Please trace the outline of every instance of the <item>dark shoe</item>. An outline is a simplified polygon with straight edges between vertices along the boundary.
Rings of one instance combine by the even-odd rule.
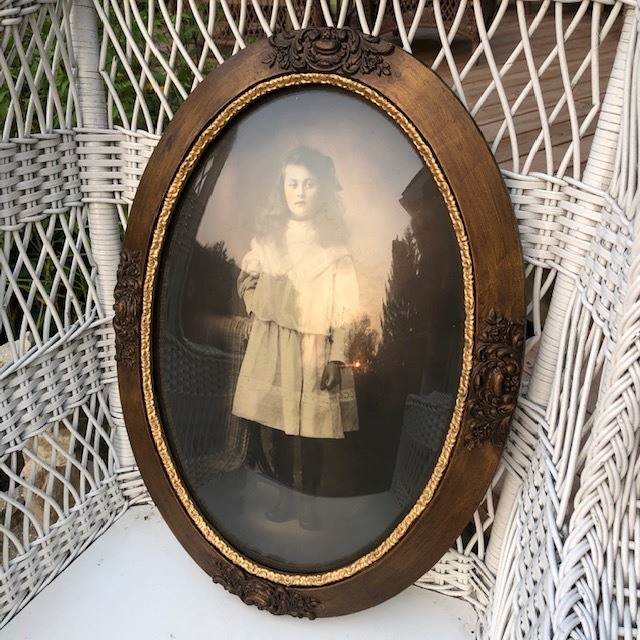
[[[301,503],[298,516],[299,524],[301,528],[310,531],[317,531],[321,529],[321,524],[315,508],[314,502],[308,499],[303,499],[302,503]]]
[[[266,518],[270,521],[275,522],[284,522],[293,518],[295,511],[293,497],[289,492],[281,492],[278,502],[273,506],[268,509],[265,513]]]

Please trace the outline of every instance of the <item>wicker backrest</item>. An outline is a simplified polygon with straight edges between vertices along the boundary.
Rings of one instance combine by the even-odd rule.
[[[526,262],[532,337],[527,344],[530,369],[504,459],[483,504],[455,546],[419,584],[468,600],[477,608],[483,638],[637,637],[638,631],[638,483],[640,264],[635,222],[638,203],[639,58],[637,5],[630,1],[526,2],[363,0],[251,1],[160,0],[146,4],[127,0],[6,0],[0,4],[0,123],[1,318],[0,375],[0,542],[1,546],[0,613],[6,622],[131,504],[148,499],[128,445],[117,392],[111,316],[121,235],[140,176],[162,130],[180,104],[209,71],[252,40],[279,29],[317,23],[358,25],[368,33],[397,30],[396,41],[435,69],[453,89],[476,120],[500,164],[518,218]]]
[[[188,477],[194,489],[201,487],[218,474],[238,469],[247,459],[249,444],[249,424],[231,414],[233,395],[246,343],[236,350],[220,349],[211,345],[193,343],[181,335],[166,335],[162,337],[163,349],[158,359],[164,375],[159,382],[164,423],[175,449],[173,453],[181,468],[188,470]],[[176,416],[180,416],[179,426],[175,424]]]

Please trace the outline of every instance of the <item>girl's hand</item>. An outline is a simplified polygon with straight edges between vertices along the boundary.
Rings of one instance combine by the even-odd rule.
[[[321,378],[320,389],[330,391],[336,387],[341,385],[341,363],[335,361],[331,361],[326,364]]]

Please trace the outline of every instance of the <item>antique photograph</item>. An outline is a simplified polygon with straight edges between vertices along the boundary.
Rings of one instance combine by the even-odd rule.
[[[235,548],[262,565],[285,571],[318,572],[339,567],[378,545],[406,513],[426,485],[447,433],[457,392],[463,343],[464,301],[459,250],[445,201],[428,167],[404,132],[384,113],[359,97],[331,87],[293,88],[257,102],[230,125],[207,147],[181,196],[165,243],[170,259],[160,274],[158,328],[155,343],[159,405],[177,465],[200,510]]]

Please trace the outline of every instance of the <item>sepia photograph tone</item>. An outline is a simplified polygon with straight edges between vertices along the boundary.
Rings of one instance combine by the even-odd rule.
[[[405,133],[385,114],[361,97],[333,87],[296,87],[259,100],[222,131],[202,154],[175,210],[166,240],[166,259],[160,271],[154,340],[155,379],[159,406],[174,459],[200,511],[236,549],[259,564],[282,572],[317,573],[340,567],[376,547],[407,513],[427,484],[449,428],[458,387],[463,346],[464,300],[460,254],[446,204],[430,171]]]

